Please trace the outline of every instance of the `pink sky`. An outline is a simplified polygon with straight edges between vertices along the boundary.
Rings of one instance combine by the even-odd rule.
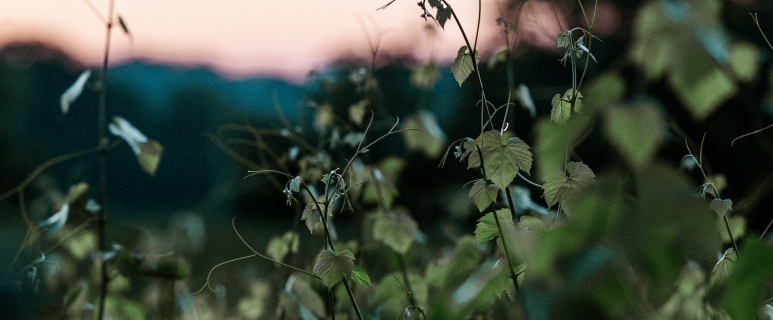
[[[421,62],[432,58],[441,63],[450,63],[464,42],[454,20],[449,20],[444,30],[436,30],[434,39],[429,35],[416,0],[398,0],[384,10],[375,11],[390,0],[121,0],[116,0],[115,12],[124,18],[133,36],[133,42],[116,27],[113,35],[111,61],[115,63],[135,59],[144,59],[152,62],[188,65],[203,64],[231,77],[242,77],[255,75],[274,76],[301,82],[309,71],[321,68],[343,54],[370,57],[368,41],[358,20],[363,21],[374,38],[373,21],[383,31],[382,52],[408,53]],[[83,63],[96,66],[101,63],[105,35],[104,26],[84,0],[4,0],[0,14],[0,45],[19,40],[39,40],[56,45]],[[479,47],[483,52],[503,43],[494,20],[499,16],[499,0],[484,0]],[[477,0],[449,0],[469,36],[473,37],[477,16]],[[555,21],[548,18],[539,20],[541,33],[555,35],[558,31]],[[92,0],[93,5],[106,15],[109,0]]]

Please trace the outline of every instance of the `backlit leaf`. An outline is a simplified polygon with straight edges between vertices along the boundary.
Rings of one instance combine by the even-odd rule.
[[[60,105],[62,113],[66,114],[69,110],[70,106],[80,95],[91,73],[91,70],[87,70],[82,73],[74,83],[61,95],[60,100]]]
[[[331,250],[325,250],[320,254],[316,264],[313,269],[314,274],[321,277],[326,286],[331,287],[346,277],[351,275],[352,271],[355,267],[354,263],[355,257],[350,251],[345,250],[337,254]]]
[[[381,319],[396,319],[400,314],[404,315],[408,293],[406,290],[408,286],[412,291],[413,297],[419,306],[426,306],[428,295],[428,285],[426,279],[417,274],[408,271],[408,284],[404,283],[405,279],[397,274],[393,273],[388,274],[382,278],[375,291],[372,303],[382,309]]]
[[[454,62],[451,67],[451,71],[454,77],[460,86],[470,74],[474,69],[473,62],[471,56],[467,51],[468,50],[467,46],[462,46],[458,51],[457,56]],[[475,54],[476,64],[479,60],[479,54],[477,51]]]
[[[138,161],[143,170],[153,177],[157,169],[160,162],[163,149],[162,145],[157,141],[150,139],[146,143],[140,144],[140,153],[137,155]]]
[[[396,252],[400,254],[405,254],[411,247],[418,232],[418,226],[414,219],[408,215],[403,213],[393,211],[383,215],[379,215],[373,226],[373,238],[382,242]]]
[[[489,241],[499,237],[499,232],[493,212],[490,212],[478,220],[475,232],[476,239],[481,243]],[[511,212],[507,209],[497,210],[497,217],[503,230],[512,230],[515,226],[513,221]]]
[[[351,278],[354,282],[365,285],[370,286],[372,286],[370,278],[365,270],[356,266],[354,266],[353,270],[352,268]]]
[[[568,89],[562,96],[560,94],[556,94],[553,98],[551,102],[552,107],[551,114],[551,121],[561,124],[565,123],[571,116],[571,103],[572,99],[573,91],[572,89]],[[574,111],[576,112],[580,112],[582,105],[582,95],[579,91],[575,94],[577,95],[575,102]]]
[[[306,206],[302,214],[301,220],[305,220],[306,225],[310,232],[313,233],[313,231],[319,222],[321,222],[321,218],[322,212],[320,212],[320,209],[324,211],[325,209],[325,196],[320,196],[315,203],[314,201],[310,201]],[[319,207],[318,210],[317,203]],[[327,213],[330,215],[330,212]]]
[[[710,204],[709,208],[715,212],[720,216],[728,214],[732,209],[732,201],[728,199],[713,199]]]
[[[473,185],[469,193],[469,197],[472,199],[476,206],[481,212],[485,210],[492,202],[495,202],[499,192],[499,190],[496,186],[486,182],[482,180],[477,180]]]
[[[744,42],[738,42],[730,46],[730,64],[737,78],[746,82],[753,80],[755,77],[759,62],[759,50],[754,45]]]
[[[528,145],[523,141],[515,137],[506,140],[497,130],[491,130],[481,134],[475,141],[483,156],[487,178],[494,182],[499,188],[503,189],[509,186],[517,174],[520,169],[527,173],[530,171],[532,163],[532,154]],[[469,159],[469,166],[476,167],[480,165],[480,160],[474,155],[478,152],[473,152]]]
[[[633,106],[617,107],[607,109],[605,122],[606,128],[605,132],[607,139],[616,147],[621,155],[632,167],[637,168],[641,167],[647,164],[656,153],[664,138],[664,122],[659,112],[654,106],[645,103],[641,103]]]
[[[119,136],[127,142],[137,157],[139,163],[144,170],[150,175],[154,175],[158,167],[163,149],[162,145],[157,141],[149,139],[141,132],[125,119],[121,117],[114,117],[112,122],[108,127],[109,131],[114,135]]]
[[[743,246],[739,251],[743,254],[737,260],[729,277],[729,285],[724,304],[725,309],[732,319],[755,319],[757,311],[761,302],[768,297],[763,297],[763,292],[767,286],[773,274],[773,249],[770,245],[750,239],[745,241]]]
[[[443,8],[442,5],[437,7],[437,11],[436,18],[442,29],[443,28],[444,28],[445,23],[451,18],[452,14],[451,8],[446,6],[444,7]]]
[[[292,231],[288,231],[281,236],[273,237],[269,242],[267,249],[267,255],[273,259],[277,261],[281,261],[289,253],[297,253],[299,246],[299,236],[297,232]]]
[[[424,63],[413,69],[411,76],[411,83],[415,86],[421,88],[425,90],[429,90],[433,88],[439,76],[439,71],[437,67],[432,63]]]
[[[436,159],[442,153],[446,138],[434,114],[426,111],[420,111],[420,112],[407,118],[403,124],[403,129],[419,129],[417,130],[407,130],[402,132],[405,143],[408,150],[417,151],[421,151],[428,159]]]
[[[566,165],[567,175],[560,173],[553,177],[547,179],[543,186],[545,200],[550,208],[557,203],[565,204],[565,202],[569,201],[578,194],[581,189],[592,183],[595,176],[591,169],[585,164],[577,162],[571,162]]]

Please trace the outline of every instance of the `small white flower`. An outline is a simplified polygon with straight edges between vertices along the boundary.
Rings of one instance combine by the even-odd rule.
[[[69,204],[65,203],[58,212],[53,215],[46,220],[38,224],[39,227],[47,229],[47,234],[51,235],[62,229],[67,220],[69,213]]]

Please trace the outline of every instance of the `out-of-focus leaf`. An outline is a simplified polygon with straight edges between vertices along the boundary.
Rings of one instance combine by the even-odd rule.
[[[238,302],[237,311],[240,319],[257,319],[266,314],[268,310],[267,300],[272,292],[270,284],[266,281],[256,281],[249,284],[248,289],[248,293]]]
[[[324,105],[320,105],[316,108],[315,127],[318,131],[323,131],[333,125],[335,119],[335,115],[334,115],[332,106],[326,104],[322,104]]]
[[[499,231],[493,212],[490,212],[478,220],[475,232],[476,239],[481,243],[495,239],[499,236]],[[496,211],[500,225],[503,230],[512,230],[515,226],[512,219],[512,215],[508,209],[501,209]]]
[[[139,163],[144,170],[145,171],[152,176],[154,175],[157,169],[161,159],[161,155],[163,151],[162,145],[158,142],[154,140],[149,139],[147,142],[140,145],[140,153],[137,155]]]
[[[515,177],[520,169],[529,174],[532,163],[532,154],[528,145],[517,137],[513,137],[506,140],[497,130],[491,130],[482,133],[475,141],[481,152],[485,164],[486,176],[501,189],[508,187]],[[468,161],[468,168],[476,167],[480,166],[480,158],[476,150],[470,154]]]
[[[108,127],[111,133],[124,139],[130,146],[137,157],[139,163],[143,169],[150,175],[154,175],[158,167],[163,149],[162,145],[157,141],[148,139],[145,135],[133,126],[125,119],[121,117],[114,117],[112,122]]]
[[[424,63],[413,69],[411,76],[411,83],[417,87],[425,90],[429,90],[433,88],[439,76],[439,71],[437,67],[432,63]]]
[[[392,211],[387,214],[379,215],[373,227],[373,238],[382,242],[396,252],[400,254],[406,254],[413,243],[418,232],[418,224],[408,215],[400,212]]]
[[[307,315],[309,312],[313,317],[320,318],[326,318],[326,307],[324,301],[310,284],[305,281],[303,277],[299,277],[295,275],[291,275],[286,282],[284,293],[289,295],[292,299],[288,299],[283,302],[282,307],[286,308],[288,318],[302,318],[300,315]],[[295,303],[291,303],[287,300],[294,300]],[[294,316],[299,314],[299,317]]]
[[[664,122],[659,112],[654,106],[647,104],[639,104],[634,106],[618,107],[607,109],[605,123],[605,131],[607,139],[614,145],[625,160],[634,168],[639,168],[649,163],[652,158],[656,153],[664,138]]]
[[[308,202],[302,214],[301,220],[305,220],[306,226],[312,234],[314,230],[318,223],[320,223],[322,218],[322,212],[320,212],[320,208],[323,212],[325,209],[325,196],[321,196],[316,200],[316,204],[313,200]],[[328,215],[332,214],[331,210],[328,210]]]
[[[91,73],[91,70],[87,70],[82,73],[72,85],[61,95],[60,100],[60,105],[62,113],[64,114],[68,113],[71,104],[80,96],[85,85]]]
[[[299,246],[299,236],[297,232],[292,231],[288,231],[281,236],[273,237],[269,242],[267,249],[267,255],[273,259],[277,261],[281,261],[289,253],[297,253]]]
[[[363,120],[369,108],[370,104],[369,100],[363,99],[349,106],[348,112],[349,120],[358,125],[358,126],[363,124]]]
[[[337,254],[331,250],[325,250],[319,255],[319,259],[313,269],[313,274],[320,276],[327,287],[332,288],[337,283],[346,277],[350,276],[355,265],[354,264],[355,256],[349,251],[345,250]]]
[[[482,254],[478,246],[478,240],[474,237],[465,235],[459,239],[453,252],[447,257],[436,262],[429,263],[426,270],[426,279],[428,284],[433,287],[443,288],[447,289],[457,285],[464,281],[471,271],[477,266]]]
[[[568,89],[563,95],[557,94],[554,96],[551,102],[552,107],[551,114],[551,121],[561,124],[565,123],[570,118],[572,109],[571,108],[571,103],[572,99],[573,91],[572,89]],[[576,94],[577,96],[575,101],[574,112],[576,113],[581,111],[582,107],[582,100],[583,96],[578,90]]]
[[[493,69],[498,63],[502,62],[506,62],[507,60],[509,49],[505,47],[500,49],[490,56],[488,61],[487,62],[487,66],[489,70]]]
[[[428,159],[435,159],[443,152],[443,148],[446,140],[446,136],[440,127],[434,114],[426,111],[420,111],[415,115],[409,116],[403,124],[403,129],[419,129],[417,130],[407,130],[402,133],[406,146],[409,150],[422,152]]]
[[[477,180],[473,185],[469,193],[469,197],[472,199],[476,206],[481,212],[485,210],[491,203],[495,202],[499,193],[499,189],[495,186],[482,180]]]
[[[768,285],[773,275],[773,248],[769,245],[748,238],[740,249],[742,255],[737,260],[729,277],[729,285],[724,304],[725,309],[732,319],[754,319],[761,302],[768,297],[762,297],[763,291]]]
[[[743,42],[737,42],[730,46],[730,64],[737,78],[742,81],[747,82],[751,81],[756,77],[759,61],[759,51],[757,47],[749,43]]]
[[[428,297],[428,285],[426,280],[419,275],[411,272],[407,274],[409,283],[404,283],[405,279],[397,274],[389,274],[382,278],[375,291],[373,298],[372,305],[382,307],[382,319],[394,319],[404,312],[408,298],[408,294],[405,289],[409,288],[412,292],[412,296],[420,307],[426,306]]]
[[[115,319],[145,319],[145,313],[143,307],[140,303],[124,298],[122,298],[117,295],[111,295],[106,298],[105,303],[105,315]]]
[[[523,84],[519,84],[515,92],[515,96],[517,100],[518,100],[522,107],[528,110],[532,118],[536,117],[536,109],[535,104],[530,94],[530,90],[527,86]]]
[[[399,191],[396,186],[400,173],[406,165],[405,160],[397,157],[388,157],[379,162],[376,167],[365,171],[368,172],[366,179],[371,181],[363,187],[363,192],[362,201],[366,204],[376,204],[383,205],[386,209],[391,209],[394,199],[399,195]]]
[[[470,74],[474,68],[473,62],[471,56],[467,51],[468,50],[467,46],[462,46],[458,51],[457,56],[454,62],[451,67],[451,71],[454,77],[460,86]],[[479,62],[479,54],[477,51],[475,54],[475,63]]]
[[[354,266],[351,276],[352,280],[357,283],[369,286],[372,286],[370,278],[365,270],[356,266]]]
[[[728,214],[732,209],[732,201],[728,199],[713,199],[710,204],[709,208],[721,216]]]
[[[65,203],[58,212],[53,215],[46,220],[39,223],[38,224],[39,227],[45,229],[48,235],[52,235],[63,228],[68,218],[69,212],[69,204]]]
[[[734,216],[727,219],[729,227],[732,233],[733,237],[736,241],[740,239],[745,235],[746,229],[746,219],[742,216]],[[721,237],[722,243],[731,243],[732,241],[727,231],[727,227],[725,224],[723,219],[719,218],[717,221],[717,226],[716,230]]]
[[[69,204],[73,204],[78,201],[82,199],[86,196],[89,189],[89,184],[85,182],[81,182],[71,186],[68,192],[67,199]]]
[[[91,231],[84,231],[74,236],[64,243],[64,245],[76,260],[80,261],[86,258],[90,252],[96,249],[97,245],[97,237],[95,233]]]
[[[592,183],[595,176],[591,169],[585,164],[578,162],[571,162],[566,165],[567,177],[562,172],[554,177],[548,178],[543,186],[545,200],[550,208],[557,203],[564,205],[577,195],[581,189]]]

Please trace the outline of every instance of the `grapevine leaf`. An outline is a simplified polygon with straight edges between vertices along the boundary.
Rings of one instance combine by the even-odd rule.
[[[382,242],[396,252],[404,255],[410,248],[413,243],[415,238],[418,233],[418,225],[409,215],[397,212],[389,212],[391,213],[379,216],[373,226],[373,238]]]
[[[91,73],[91,70],[85,70],[78,78],[61,96],[60,100],[60,104],[61,110],[63,114],[67,114],[69,110],[71,104],[80,96],[85,85]]]
[[[566,167],[568,176],[561,174],[547,179],[543,186],[544,192],[544,197],[549,207],[551,207],[557,203],[565,204],[565,202],[570,201],[576,196],[581,189],[592,183],[595,176],[591,169],[585,164],[577,162],[569,162]]]
[[[460,86],[470,74],[473,70],[473,62],[471,56],[467,51],[468,50],[467,46],[462,46],[458,51],[457,56],[453,64],[452,63],[451,71],[454,77]],[[477,51],[475,54],[476,64],[479,60],[479,54]]]
[[[711,201],[709,208],[715,212],[720,216],[728,214],[732,209],[732,201],[728,199],[715,199]]]
[[[485,210],[490,204],[496,200],[499,190],[496,186],[485,182],[486,181],[480,180],[474,183],[469,193],[469,196],[473,201],[477,207],[481,212]]]
[[[444,30],[444,23],[451,18],[452,14],[451,8],[446,6],[444,8],[441,4],[441,6],[437,6],[437,11],[436,18],[442,29],[443,28]]]
[[[625,160],[633,167],[638,168],[648,163],[657,151],[664,138],[664,123],[658,111],[654,106],[647,104],[641,104],[629,107],[608,108],[606,115],[606,134],[607,138],[618,150]]]
[[[571,116],[571,105],[573,90],[569,89],[562,95],[556,94],[553,98],[551,102],[552,107],[551,114],[551,121],[561,124],[565,123]],[[581,93],[578,90],[574,108],[574,112],[579,112],[582,107],[582,102],[581,98],[583,97]]]
[[[515,137],[506,140],[500,135],[499,131],[492,130],[482,133],[475,141],[482,154],[486,172],[487,178],[492,181],[501,189],[508,187],[517,174],[520,169],[529,173],[532,163],[532,154],[528,145],[523,141]],[[468,167],[476,167],[480,165],[480,159],[476,156],[477,152],[473,152],[468,161]]]
[[[357,283],[369,286],[372,286],[370,278],[365,270],[356,266],[354,266],[352,270],[351,277],[352,280]]]
[[[323,251],[319,256],[318,262],[316,264],[313,269],[314,274],[321,277],[326,286],[330,288],[347,276],[350,276],[355,266],[354,263],[355,257],[350,251],[345,250],[337,254],[333,251],[328,249]]]
[[[321,220],[321,213],[314,201],[310,201],[306,206],[302,214],[301,220],[306,220],[306,225],[310,232],[313,233],[313,231],[317,225]],[[325,209],[325,196],[321,196],[315,201],[319,204],[319,208],[324,211]]]
[[[417,130],[406,130],[402,132],[403,137],[407,148],[412,151],[421,151],[428,159],[435,159],[442,153],[446,137],[439,124],[434,114],[426,111],[420,111],[420,112],[407,118],[403,125],[403,129],[419,129]]]
[[[556,38],[557,43],[557,47],[562,48],[568,48],[568,47],[570,43],[569,38],[569,34],[567,31],[563,31],[557,35]]]
[[[381,309],[381,319],[395,319],[400,318],[400,315],[404,314],[406,298],[406,287],[411,288],[412,297],[418,305],[426,305],[428,296],[428,285],[427,280],[415,273],[408,271],[407,275],[408,279],[408,283],[404,283],[405,278],[401,277],[397,277],[392,274],[387,274],[380,282],[372,295],[372,303]]]
[[[475,232],[476,239],[481,243],[489,241],[499,237],[499,230],[495,221],[493,212],[490,212],[478,220]],[[506,209],[497,210],[497,217],[503,230],[510,230],[514,228],[514,223],[512,219],[512,215],[510,211]]]

